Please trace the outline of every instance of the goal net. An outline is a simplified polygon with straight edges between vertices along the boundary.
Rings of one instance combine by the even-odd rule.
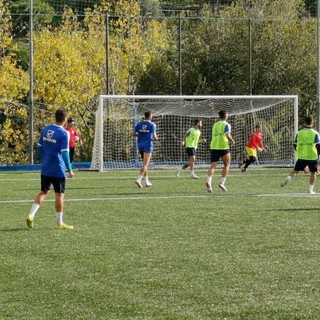
[[[267,151],[259,153],[256,165],[263,166],[288,166],[293,164],[294,158],[293,140],[298,128],[298,96],[155,96],[101,95],[99,99],[99,105],[96,113],[95,134],[91,169],[102,171],[107,169],[130,168],[136,168],[140,166],[140,162],[136,138],[132,135],[135,124],[143,118],[146,111],[152,112],[157,129],[157,134],[159,138],[155,143],[151,163],[153,167],[179,166],[186,162],[187,156],[184,148],[181,143],[183,137],[187,130],[192,127],[195,119],[203,120],[202,137],[208,141],[198,145],[196,166],[210,164],[210,144],[212,124],[218,120],[218,112],[225,109],[229,115],[228,119],[236,144],[230,148],[232,156],[232,164],[235,165],[239,158],[245,157],[245,144],[255,129],[255,125],[259,123],[262,129],[264,143]]]

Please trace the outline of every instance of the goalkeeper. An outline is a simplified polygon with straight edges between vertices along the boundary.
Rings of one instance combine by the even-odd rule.
[[[261,127],[258,123],[255,127],[255,129],[256,129],[250,137],[246,145],[247,159],[243,162],[240,160],[238,165],[242,172],[246,172],[246,171],[250,164],[254,163],[256,161],[257,157],[257,150],[260,151],[264,151],[263,140],[261,129]]]
[[[185,147],[188,158],[188,163],[184,164],[180,170],[178,171],[177,176],[178,177],[181,175],[182,171],[190,167],[191,173],[191,178],[196,179],[200,178],[195,174],[194,169],[195,162],[196,158],[196,152],[200,139],[201,133],[200,129],[202,128],[202,121],[198,119],[197,119],[195,120],[194,121],[194,126],[187,131],[183,139],[182,143]],[[206,139],[202,139],[201,142],[206,142]]]

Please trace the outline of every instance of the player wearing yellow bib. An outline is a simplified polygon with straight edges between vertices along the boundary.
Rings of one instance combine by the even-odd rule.
[[[191,173],[191,178],[196,179],[200,178],[194,173],[194,168],[196,157],[196,152],[200,139],[201,133],[200,129],[202,128],[202,121],[198,119],[194,120],[194,127],[190,128],[186,133],[181,144],[185,146],[188,159],[188,163],[184,164],[180,170],[178,171],[177,176],[178,177],[181,175],[182,171],[189,167],[190,167]],[[203,142],[207,141],[204,139],[202,139],[202,143]]]
[[[295,138],[294,145],[296,153],[297,159],[293,170],[289,174],[285,181],[281,183],[281,187],[283,187],[293,178],[297,175],[299,171],[304,171],[307,165],[311,172],[309,185],[308,190],[309,194],[314,194],[314,186],[316,179],[318,159],[318,156],[320,152],[320,137],[318,132],[312,128],[313,126],[313,120],[311,116],[307,116],[305,119],[305,128],[299,131]]]
[[[212,187],[211,185],[214,172],[216,168],[218,162],[221,157],[222,162],[223,160],[224,167],[222,171],[221,180],[218,186],[223,192],[227,191],[227,188],[225,186],[226,179],[230,168],[231,156],[229,148],[229,144],[236,144],[231,134],[231,127],[228,122],[227,124],[228,114],[224,109],[218,112],[220,120],[213,125],[212,130],[212,135],[210,147],[211,153],[211,165],[208,171],[208,175],[206,183],[206,188],[208,192],[212,192]]]

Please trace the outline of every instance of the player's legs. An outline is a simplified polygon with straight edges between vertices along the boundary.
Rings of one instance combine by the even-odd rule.
[[[51,181],[50,177],[48,177],[41,175],[41,190],[36,196],[33,204],[28,214],[27,219],[27,225],[29,228],[33,228],[33,221],[36,214],[42,203],[50,192]]]
[[[65,178],[54,178],[53,181],[53,185],[55,192],[55,202],[56,222],[56,228],[59,229],[73,229],[73,226],[68,225],[64,223],[63,219],[64,207],[64,202],[65,182]]]
[[[221,157],[222,160],[224,165],[221,176],[221,180],[218,186],[222,191],[227,191],[226,187],[225,186],[226,179],[228,175],[230,168],[231,159],[231,155],[229,151],[228,153]]]
[[[211,164],[208,170],[208,176],[206,182],[206,188],[208,192],[212,192],[212,179],[214,175],[215,170],[217,166],[217,162],[215,161],[213,162],[211,162]]]
[[[69,152],[70,162],[72,163],[73,162],[75,149],[74,147],[69,147]]]
[[[297,175],[299,171],[304,171],[304,168],[309,165],[310,171],[314,171],[314,169],[316,173],[316,165],[313,167],[311,162],[307,160],[304,160],[298,159],[295,164],[294,168],[289,174],[286,179],[282,182],[280,186],[283,187]],[[316,163],[316,161],[314,162]],[[312,167],[312,170],[311,168]]]
[[[256,149],[252,148],[250,148],[246,147],[247,157],[245,161],[244,160],[244,165],[241,169],[242,172],[245,172],[247,168],[248,168],[250,164],[254,163],[256,160],[257,154]]]
[[[152,185],[149,180],[148,177],[148,166],[150,162],[152,154],[152,152],[143,152],[142,163],[141,169],[140,170],[139,175],[135,182],[138,187],[141,188],[142,188],[142,186],[141,181],[144,176],[146,181],[146,186],[150,186]]]

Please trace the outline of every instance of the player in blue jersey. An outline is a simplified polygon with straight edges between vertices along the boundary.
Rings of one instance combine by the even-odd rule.
[[[144,188],[141,183],[143,176],[145,179],[146,187],[152,186],[148,178],[148,166],[151,159],[152,154],[153,150],[153,141],[158,139],[156,132],[156,125],[152,121],[153,116],[151,112],[146,112],[144,120],[137,123],[134,130],[134,134],[137,138],[138,145],[138,149],[142,159],[142,166],[140,170],[139,175],[134,183],[140,188]]]
[[[42,164],[41,177],[41,190],[37,195],[29,213],[27,217],[27,225],[29,228],[33,228],[34,217],[40,206],[47,196],[49,194],[51,186],[53,186],[55,193],[56,229],[73,229],[73,226],[68,225],[63,222],[64,198],[66,175],[66,168],[71,179],[74,175],[70,162],[69,153],[69,135],[64,128],[64,126],[67,120],[67,113],[63,110],[57,110],[55,115],[56,124],[47,125],[42,132],[38,144]]]

